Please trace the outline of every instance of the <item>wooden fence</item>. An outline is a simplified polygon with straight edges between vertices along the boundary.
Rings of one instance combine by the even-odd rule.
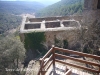
[[[89,54],[76,51],[65,49],[56,47],[52,47],[44,56],[44,57],[40,59],[40,68],[38,74],[39,75],[45,75],[45,74],[53,63],[53,67],[55,67],[55,62],[57,62],[67,65],[71,66],[85,70],[96,73],[99,75],[100,74],[100,56]],[[55,59],[57,58],[68,59],[82,63],[89,64],[87,65],[97,66],[98,68],[98,70],[93,68],[85,67],[87,66],[82,66],[70,63],[66,62],[62,61],[64,60]],[[74,57],[68,56],[70,55],[65,55],[57,53],[60,51],[61,52],[77,55],[83,57],[88,57],[99,61],[97,64],[97,62],[93,62],[85,60],[79,59]],[[48,58],[48,59],[46,62],[45,59]],[[50,63],[49,64],[49,65],[46,64]],[[67,75],[66,73],[65,75]]]

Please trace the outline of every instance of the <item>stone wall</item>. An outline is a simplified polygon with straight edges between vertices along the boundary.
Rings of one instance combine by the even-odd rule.
[[[75,31],[75,29],[73,30],[59,31],[45,32],[46,38],[46,40],[45,45],[49,48],[47,49],[51,48],[51,46],[55,44],[55,38],[59,40],[61,42],[59,43],[62,48],[63,46],[63,40],[67,40],[70,48],[71,45],[73,41],[73,43],[76,42],[77,42],[80,37],[79,34],[80,30],[76,29]]]
[[[42,32],[45,32],[46,40],[45,45],[46,47],[47,45],[48,51],[50,47],[51,49],[51,46],[55,44],[55,39],[56,37],[59,41],[60,39],[61,44],[60,42],[61,46],[60,44],[61,48],[63,45],[63,40],[67,40],[69,44],[70,47],[71,45],[71,43],[77,41],[77,40],[79,37],[78,35],[80,31],[80,27],[81,27],[79,23],[79,21],[80,23],[83,17],[81,16],[66,16],[62,17],[52,17],[38,18],[29,18],[27,17],[25,21],[25,25],[26,24],[24,27],[26,28],[22,29],[27,31],[25,33],[23,30],[23,33],[20,33],[21,40],[23,43],[25,38],[24,35],[26,33],[30,33],[29,30],[32,32],[35,32],[31,30],[35,30],[36,28],[40,28],[40,27],[36,27],[33,25],[32,27],[32,24],[36,24],[41,23],[41,28],[43,24],[44,25],[43,23],[42,25],[42,23],[45,19],[45,24],[47,26],[45,26],[47,30],[46,30]],[[70,22],[68,23],[63,23],[65,22]],[[65,21],[65,20],[69,20],[70,21]],[[44,28],[42,29],[44,30]],[[49,30],[50,29],[52,30]]]
[[[27,18],[26,22],[28,22],[29,19],[29,22],[42,22],[43,20],[47,21],[51,21],[62,20],[68,20],[73,19],[79,21],[81,21],[82,17],[83,16],[66,16],[62,17],[51,17],[39,18]]]
[[[84,0],[84,9],[86,9],[91,10],[92,8],[92,10],[97,9],[98,0]]]
[[[53,46],[51,45],[55,45],[55,38],[60,41],[59,45],[61,46],[59,47],[63,47],[63,40],[69,41],[68,42],[70,48],[72,44],[73,43],[77,42],[80,37],[79,35],[80,33],[80,29],[72,29],[74,30],[70,29],[72,30],[68,29],[70,30],[58,31],[49,31],[45,32],[45,36],[46,40],[44,44],[48,49],[48,50]],[[24,34],[20,34],[21,41],[24,42],[25,37],[24,36],[25,32]]]
[[[100,21],[100,10],[85,10],[83,14],[83,25],[89,25],[93,24],[95,20],[96,20]]]
[[[85,0],[84,6],[83,19],[83,25],[89,25],[93,24],[95,20],[96,20],[100,21],[100,9],[97,8],[98,4],[98,0]]]

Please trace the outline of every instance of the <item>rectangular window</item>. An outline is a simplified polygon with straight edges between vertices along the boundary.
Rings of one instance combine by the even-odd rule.
[[[60,22],[46,22],[45,24],[46,28],[53,28],[60,27]]]
[[[23,28],[28,29],[39,29],[41,25],[42,24],[39,23],[35,24],[25,24],[25,27]]]

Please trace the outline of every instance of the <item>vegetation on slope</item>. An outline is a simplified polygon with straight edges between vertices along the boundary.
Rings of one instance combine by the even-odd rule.
[[[21,61],[22,63],[25,57],[25,50],[24,46],[20,41],[20,40],[15,37],[16,36],[11,35],[6,37],[0,38],[0,75],[20,75],[20,72],[19,71],[15,71],[20,68],[21,68]],[[14,71],[8,70],[10,69],[14,69]]]
[[[1,34],[9,30],[17,27],[21,24],[22,18],[19,16],[17,16],[5,13],[0,13],[0,34]]]
[[[0,12],[4,13],[4,12],[12,14],[16,14],[17,16],[17,14],[28,13],[33,13],[37,11],[38,10],[39,10],[44,7],[44,5],[38,2],[32,1],[34,2],[20,1],[0,1]]]
[[[22,18],[19,16],[18,15],[25,13],[33,13],[37,11],[38,10],[39,10],[44,7],[44,5],[38,2],[32,1],[34,2],[20,1],[0,1],[0,34],[1,34],[7,31],[17,27],[21,24]],[[18,16],[15,16],[16,15]]]
[[[26,49],[26,50],[30,50],[31,48],[31,50],[39,55],[39,54],[42,55],[46,53],[46,48],[43,44],[45,41],[45,36],[44,32],[35,32],[31,33],[24,34],[25,36],[24,44]],[[34,39],[33,40],[33,38],[34,38]]]
[[[71,15],[77,13],[77,14],[81,14],[83,10],[83,6],[84,2],[83,0],[62,0],[58,2],[45,8],[41,10],[36,13],[36,17],[41,17],[54,16],[62,16]]]

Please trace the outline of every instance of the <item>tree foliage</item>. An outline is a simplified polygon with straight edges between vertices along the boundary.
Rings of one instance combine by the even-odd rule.
[[[5,12],[11,14],[17,14],[15,15],[26,13],[34,13],[38,10],[39,10],[44,7],[44,5],[38,2],[32,1],[34,2],[20,1],[0,1],[0,12],[3,13]]]
[[[43,4],[33,1],[34,2],[20,1],[0,1],[0,34],[1,34],[11,29],[18,27],[20,25],[22,20],[21,19],[21,15],[20,17],[21,14],[30,13],[34,13],[39,10],[43,8],[45,6]]]
[[[19,16],[17,16],[5,13],[0,13],[0,34],[5,32],[11,29],[13,29],[17,27],[21,24],[22,18]]]
[[[54,16],[62,16],[71,15],[76,13],[81,14],[83,10],[83,6],[84,0],[62,0],[58,2],[45,8],[41,10],[36,13],[36,17],[41,17]]]
[[[31,49],[31,50],[36,52],[37,54],[38,52],[38,51],[42,53],[40,54],[44,54],[46,51],[46,49],[44,45],[43,44],[45,41],[45,36],[44,32],[35,32],[31,33],[24,34],[25,36],[24,44],[26,49],[27,50]]]
[[[14,37],[7,36],[9,37],[4,37],[4,38],[0,40],[0,75],[13,75],[11,74],[15,75],[19,73],[18,72],[12,71],[7,72],[6,69],[6,68],[9,69],[15,69],[19,68],[20,64],[19,66],[19,62],[22,62],[25,56],[25,51],[24,46],[19,40]]]

